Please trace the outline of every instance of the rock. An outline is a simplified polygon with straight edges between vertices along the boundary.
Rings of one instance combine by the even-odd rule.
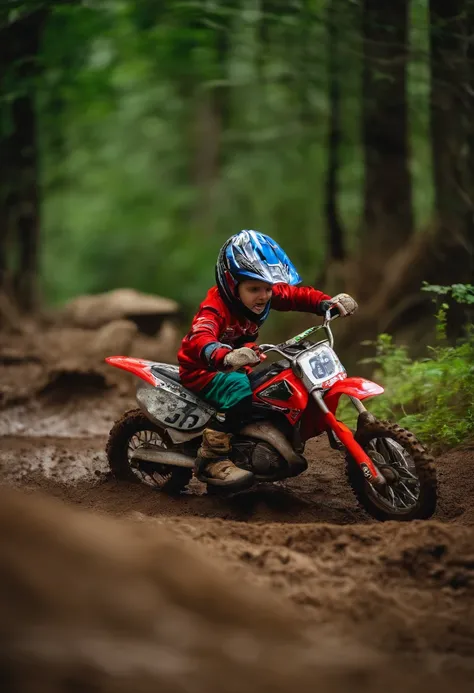
[[[133,341],[138,331],[137,325],[133,322],[129,320],[116,320],[101,327],[95,334],[87,351],[87,356],[94,360],[98,360],[102,361],[106,356],[115,355],[129,355]]]
[[[64,306],[57,316],[62,323],[84,328],[95,329],[113,321],[124,319],[133,321],[141,332],[151,335],[155,334],[165,319],[178,315],[179,305],[174,300],[154,295],[142,293],[133,289],[123,288],[100,294],[79,296]]]
[[[166,320],[157,335],[153,337],[141,334],[137,335],[133,342],[133,346],[130,355],[135,357],[140,358],[169,363],[177,363],[177,354],[183,334],[178,329],[170,320]]]
[[[172,363],[177,363],[177,355],[183,335],[173,322],[168,320],[163,323],[162,327],[157,336],[157,351],[160,360]]]

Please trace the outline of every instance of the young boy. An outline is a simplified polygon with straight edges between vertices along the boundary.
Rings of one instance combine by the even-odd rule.
[[[229,239],[220,250],[216,266],[216,286],[210,289],[193,320],[191,328],[183,340],[178,356],[181,383],[225,414],[225,422],[205,429],[196,462],[196,476],[207,484],[238,489],[249,486],[253,480],[253,473],[239,468],[229,459],[231,435],[238,431],[251,409],[252,392],[248,375],[237,370],[260,363],[260,359],[254,349],[259,329],[272,309],[283,311],[303,311],[324,315],[330,304],[342,316],[352,315],[358,307],[356,301],[347,294],[340,294],[333,298],[311,287],[296,287],[302,281],[296,269],[282,248],[268,236],[252,230],[244,230]]]

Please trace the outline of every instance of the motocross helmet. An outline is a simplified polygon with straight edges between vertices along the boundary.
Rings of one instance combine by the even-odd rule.
[[[216,281],[220,295],[231,310],[242,314],[250,320],[260,326],[269,314],[270,306],[270,300],[263,313],[258,315],[246,307],[238,297],[237,288],[240,282],[251,279],[266,282],[270,284],[285,283],[292,285],[297,285],[302,281],[295,267],[283,249],[269,236],[253,230],[243,230],[228,239],[220,250],[216,266]]]

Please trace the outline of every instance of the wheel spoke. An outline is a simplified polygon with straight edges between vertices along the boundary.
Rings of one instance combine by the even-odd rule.
[[[383,446],[386,450],[390,461],[398,466],[408,470],[409,461],[413,463],[410,456],[406,456],[408,455],[401,445],[394,441],[390,439],[383,440]]]
[[[381,492],[371,485],[372,493],[383,505],[389,506],[394,510],[401,512],[407,511],[417,503],[420,491],[420,483],[418,477],[412,470],[416,469],[412,458],[398,441],[388,438],[375,438],[368,443],[366,449],[376,465],[380,466],[382,460],[392,469],[399,479],[392,484],[387,484],[385,491]]]
[[[410,507],[410,504],[405,501],[402,496],[398,494],[394,494],[395,498],[395,506],[407,509]]]
[[[398,472],[401,478],[408,482],[417,482],[419,481],[417,476],[411,473],[408,469],[404,468],[400,469],[397,469]]]
[[[413,495],[413,494],[406,486],[401,480],[398,485],[409,498],[414,502],[418,501],[417,500],[417,497]]]
[[[129,441],[128,448],[129,464],[135,475],[139,477],[141,481],[148,485],[161,487],[171,478],[172,472],[169,467],[157,464],[153,466],[153,470],[150,474],[142,468],[139,461],[131,459],[131,453],[143,446],[152,445],[159,447],[165,447],[163,439],[157,432],[146,429],[136,432]]]
[[[391,486],[388,486],[387,489],[394,506],[396,507],[397,505],[395,495],[393,490]]]

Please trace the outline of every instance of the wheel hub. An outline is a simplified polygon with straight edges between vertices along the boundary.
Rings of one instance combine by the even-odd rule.
[[[383,476],[387,484],[392,485],[396,484],[399,481],[400,477],[398,473],[392,466],[388,465],[386,461],[383,456],[378,452],[371,450],[370,457],[374,463],[377,467],[379,471]]]
[[[393,468],[387,465],[379,467],[379,470],[384,477],[387,483],[391,485],[395,484],[399,481],[400,477],[396,470]]]

